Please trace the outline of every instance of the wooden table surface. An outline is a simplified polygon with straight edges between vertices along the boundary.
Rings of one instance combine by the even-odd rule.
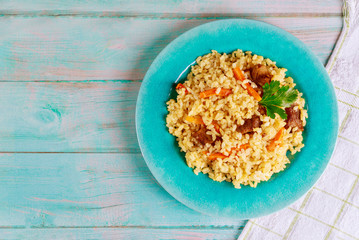
[[[247,18],[261,20],[283,28],[296,36],[309,46],[325,65],[342,28],[341,0],[264,0],[260,1],[188,0],[157,1],[153,0],[65,0],[61,1],[39,0],[0,0],[0,127],[0,239],[159,239],[236,239],[246,222],[225,218],[213,218],[196,212],[179,203],[157,184],[147,167],[140,152],[136,137],[134,120],[136,99],[144,74],[158,53],[171,41],[185,31],[206,22],[228,18]]]

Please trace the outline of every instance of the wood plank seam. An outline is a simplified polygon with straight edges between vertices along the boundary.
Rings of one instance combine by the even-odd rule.
[[[117,226],[66,226],[31,226],[28,228],[37,229],[76,229],[80,228],[87,229],[85,228],[92,229],[94,228],[99,229],[165,229],[163,230],[169,229],[196,230],[204,230],[209,229],[214,230],[212,229],[221,230],[241,230],[245,227],[243,226],[239,226],[241,227],[235,226],[219,225],[213,226],[209,225],[205,226],[206,225],[200,226],[185,226],[187,225],[179,226],[130,226],[121,225]],[[18,227],[18,229],[21,229],[26,227]]]
[[[340,13],[295,13],[222,13],[218,14],[214,13],[173,13],[169,12],[159,13],[141,13],[110,11],[103,11],[99,12],[95,11],[38,11],[0,11],[0,17],[67,17],[90,18],[127,18],[160,19],[216,19],[239,18],[267,17],[289,17],[293,18],[312,17],[339,17],[343,15]]]

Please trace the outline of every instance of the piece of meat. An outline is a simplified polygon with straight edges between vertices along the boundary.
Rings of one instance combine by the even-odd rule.
[[[250,119],[246,119],[243,125],[242,125],[237,128],[237,132],[238,131],[243,134],[252,132],[254,128],[259,128],[262,123],[259,116],[255,115]]]
[[[266,84],[264,83],[269,83],[271,80],[272,76],[269,72],[268,68],[266,66],[259,64],[257,65],[256,65],[251,69],[251,73],[252,81],[256,83],[259,86],[263,87]]]
[[[265,113],[267,113],[266,109],[263,105],[259,104],[258,107],[258,111],[260,114],[266,116],[264,115],[268,115]]]
[[[215,142],[216,141],[211,138],[213,137],[209,135],[205,132],[207,132],[207,128],[205,126],[201,126],[199,130],[198,131],[193,133],[193,137],[202,145],[205,145],[207,143],[211,144]]]
[[[299,109],[296,110],[294,109],[295,105],[290,106],[292,107],[285,108],[285,109],[287,116],[285,128],[293,127],[291,128],[297,127],[299,131],[303,131],[304,130],[303,125],[303,123],[300,118],[300,114],[301,114]]]

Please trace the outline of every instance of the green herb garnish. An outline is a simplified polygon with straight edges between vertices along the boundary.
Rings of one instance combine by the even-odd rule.
[[[288,86],[284,86],[280,87],[280,81],[271,81],[270,84],[266,83],[263,87],[263,95],[262,99],[259,103],[264,106],[267,110],[267,115],[273,119],[275,118],[275,112],[283,119],[287,119],[287,114],[283,108],[291,106],[296,100],[298,96],[298,91]]]

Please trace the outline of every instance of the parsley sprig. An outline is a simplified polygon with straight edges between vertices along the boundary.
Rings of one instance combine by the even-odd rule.
[[[262,99],[259,103],[264,106],[267,110],[267,115],[274,119],[276,113],[283,119],[287,119],[287,114],[283,108],[291,106],[296,100],[298,96],[298,91],[288,86],[280,86],[280,81],[271,81],[270,84],[266,83],[263,87],[263,95]]]

